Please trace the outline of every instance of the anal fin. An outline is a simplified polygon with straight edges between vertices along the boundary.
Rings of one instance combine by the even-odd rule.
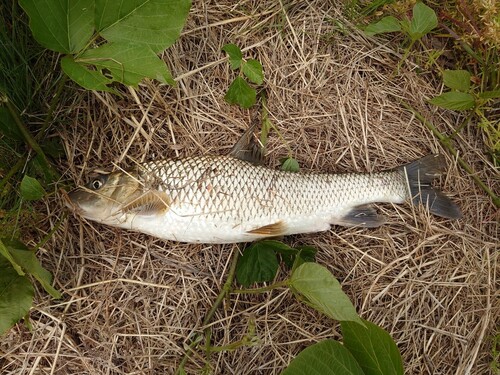
[[[367,205],[360,205],[362,206],[357,206],[350,210],[347,214],[340,218],[335,220],[335,224],[351,227],[356,226],[370,228],[378,227],[384,224],[386,220],[385,216],[379,215],[375,209],[371,206]]]
[[[283,222],[282,221],[278,221],[278,222],[259,227],[255,229],[248,231],[247,233],[263,235],[273,237],[280,236],[284,234],[285,232],[285,226]]]

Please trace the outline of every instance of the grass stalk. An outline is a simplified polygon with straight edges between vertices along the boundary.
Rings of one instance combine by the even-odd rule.
[[[233,252],[230,266],[227,278],[213,305],[212,306],[202,322],[201,326],[205,328],[203,333],[198,333],[194,336],[185,353],[176,371],[176,374],[185,374],[184,367],[193,352],[197,347],[204,337],[210,337],[209,327],[206,327],[212,319],[215,313],[226,296],[230,294],[231,290],[231,286],[235,278],[236,268],[240,253],[239,248]],[[210,346],[206,345],[209,352],[210,350]]]
[[[15,108],[10,102],[8,98],[5,98],[5,102],[9,110],[27,143],[37,154],[41,155],[41,157],[46,164],[52,176],[57,176],[58,174],[53,168],[38,144],[38,142],[43,136],[50,125],[53,118],[53,114],[65,85],[67,79],[67,75],[63,75],[59,83],[55,93],[50,103],[49,109],[45,118],[43,126],[37,134],[33,137],[19,117]],[[16,163],[2,179],[0,182],[0,190],[4,188],[8,182],[25,164],[28,158],[28,154],[26,153],[20,157]]]

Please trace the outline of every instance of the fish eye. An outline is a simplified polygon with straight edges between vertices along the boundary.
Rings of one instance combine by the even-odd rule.
[[[94,189],[97,190],[103,185],[103,183],[100,179],[97,179],[93,180],[91,184]]]
[[[90,189],[94,190],[98,190],[103,186],[107,179],[107,176],[99,176],[94,179],[87,185]]]

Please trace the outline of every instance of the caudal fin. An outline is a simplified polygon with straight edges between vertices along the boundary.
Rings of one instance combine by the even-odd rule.
[[[432,187],[432,181],[440,175],[445,168],[445,161],[443,155],[429,155],[406,165],[400,167],[405,173],[411,197],[413,204],[422,204],[428,207],[430,212],[438,216],[451,219],[458,219],[462,217],[459,207],[454,203],[440,191]]]

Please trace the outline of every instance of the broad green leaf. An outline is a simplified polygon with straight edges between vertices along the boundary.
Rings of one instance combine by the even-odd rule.
[[[291,268],[291,267],[296,256],[298,255],[299,251],[289,246],[282,242],[274,240],[263,240],[258,242],[260,244],[272,250],[277,254],[281,255],[281,257],[284,263]]]
[[[166,65],[156,54],[152,49],[144,45],[138,45],[119,43],[108,43],[94,49],[86,50],[76,62],[79,63],[96,65],[99,68],[105,68],[109,70],[114,79],[127,85],[136,86],[144,77],[155,79],[163,83],[174,85],[175,83]]]
[[[127,1],[105,0],[95,0],[95,25],[100,34],[110,42],[120,42],[120,44],[139,44],[149,46],[154,52],[159,53],[174,43],[178,38],[186,20],[191,4],[191,0],[131,0]]]
[[[431,99],[429,102],[440,107],[452,110],[465,110],[473,108],[475,104],[475,99],[471,94],[460,92],[453,91],[451,92],[447,92],[440,95]]]
[[[12,256],[7,247],[4,243],[4,240],[0,239],[0,259],[2,258],[1,256],[10,262],[11,265],[18,275],[22,276],[26,275],[25,274],[21,267]]]
[[[19,275],[9,262],[4,257],[0,255],[0,336],[5,333],[21,319],[27,315],[32,304],[34,293],[33,287],[28,279],[24,276]]]
[[[112,82],[112,80],[106,77],[98,71],[90,70],[85,66],[74,61],[71,56],[66,56],[61,59],[61,66],[64,72],[74,81],[86,89],[91,90],[105,91],[114,92],[114,90],[106,85]]]
[[[35,252],[26,247],[21,241],[3,239],[2,242],[7,247],[9,252],[12,256],[17,264],[19,264],[25,272],[30,274],[38,280],[47,293],[48,293],[55,298],[60,298],[61,296],[60,292],[53,288],[52,283],[52,276],[50,272],[43,268],[36,257]]]
[[[400,21],[396,18],[392,16],[387,16],[378,21],[378,22],[367,25],[364,29],[365,34],[372,36],[377,34],[401,31],[401,26]]]
[[[94,32],[94,0],[19,0],[20,4],[28,15],[30,19],[30,28],[36,40],[43,46],[52,50],[63,53],[75,53],[84,48]]]
[[[234,44],[227,44],[222,47],[222,50],[226,52],[228,54],[231,67],[234,70],[240,67],[242,62],[242,53],[239,47]]]
[[[237,104],[244,108],[249,108],[256,103],[256,90],[249,86],[249,84],[241,77],[237,77],[231,84],[225,96],[225,100],[230,104]]]
[[[438,22],[436,14],[433,9],[432,9],[421,2],[415,4],[413,11],[413,17],[411,20],[409,27],[409,33],[412,40],[418,40],[438,26]]]
[[[495,90],[497,91],[486,91],[479,93],[479,97],[483,99],[487,99],[487,100],[491,99],[500,98],[500,90]]]
[[[296,255],[295,260],[292,266],[292,272],[296,269],[303,264],[307,262],[314,262],[315,260],[315,256],[317,251],[314,247],[305,245],[307,246],[300,246],[295,249],[298,250],[298,254]]]
[[[363,324],[350,300],[342,290],[340,284],[330,272],[327,268],[315,263],[307,262],[295,269],[290,278],[290,286],[297,292],[305,297],[307,303],[317,310],[334,319],[341,321],[353,321],[359,324]]]
[[[22,180],[20,185],[20,189],[21,197],[25,200],[29,201],[41,199],[45,195],[45,191],[37,179],[25,175]]]
[[[261,63],[257,60],[253,59],[251,59],[245,62],[244,62],[241,68],[244,75],[253,83],[260,85],[263,83],[263,74],[262,67]]]
[[[400,353],[394,341],[386,331],[369,321],[363,320],[366,328],[358,324],[351,322],[341,322],[342,333],[344,340],[344,345],[353,355],[361,366],[366,375],[402,375],[404,371]]]
[[[283,160],[282,163],[281,169],[285,171],[292,172],[298,172],[300,171],[300,167],[298,161],[295,159],[291,157],[290,157]]]
[[[470,89],[470,81],[471,75],[468,71],[464,70],[445,70],[443,73],[443,81],[444,85],[451,89],[466,92]]]
[[[325,340],[308,347],[298,354],[298,356],[292,360],[288,367],[280,375],[302,375],[307,374],[316,375],[364,375],[363,370],[351,353],[341,343],[331,340]]]
[[[239,283],[245,287],[247,287],[257,282],[265,282],[272,281],[276,274],[278,267],[278,263],[276,255],[272,247],[266,245],[267,240],[260,242],[256,242],[245,249],[242,256],[239,260],[236,271],[236,276]]]

